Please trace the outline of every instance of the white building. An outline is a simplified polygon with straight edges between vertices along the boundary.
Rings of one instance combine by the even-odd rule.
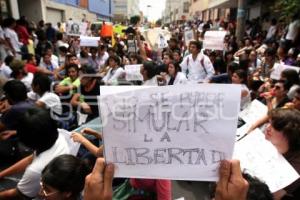
[[[124,21],[130,18],[131,16],[138,15],[140,14],[139,5],[140,0],[113,0],[114,4],[114,20],[117,21]]]
[[[189,18],[189,12],[190,4],[190,0],[166,0],[166,4],[164,13],[163,14],[164,23],[168,23],[175,22],[181,20],[188,20]]]

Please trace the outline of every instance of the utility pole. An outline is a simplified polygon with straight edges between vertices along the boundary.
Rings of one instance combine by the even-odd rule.
[[[246,12],[245,7],[246,9],[246,0],[238,0],[238,6],[237,15],[237,19],[236,36],[238,41],[242,40],[243,36],[244,36],[245,28]]]

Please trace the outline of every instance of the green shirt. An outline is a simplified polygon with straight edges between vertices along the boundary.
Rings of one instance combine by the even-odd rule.
[[[72,82],[71,78],[69,77],[68,77],[64,79],[58,84],[61,85],[67,86],[72,85],[77,87],[71,91],[69,92],[72,94],[74,94],[80,86],[80,78],[78,78],[74,81]]]

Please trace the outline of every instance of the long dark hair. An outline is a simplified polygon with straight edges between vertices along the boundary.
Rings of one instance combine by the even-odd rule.
[[[41,179],[43,184],[46,184],[62,192],[71,192],[71,197],[76,198],[84,188],[85,178],[91,170],[87,164],[83,161],[76,157],[72,155],[62,155],[55,158],[43,169]]]

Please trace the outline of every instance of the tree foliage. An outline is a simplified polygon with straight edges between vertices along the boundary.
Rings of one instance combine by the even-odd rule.
[[[283,19],[290,19],[291,17],[292,16],[297,13],[300,13],[300,0],[271,0],[273,1],[267,0],[262,1],[265,3],[267,2],[271,2],[273,3],[273,7],[271,7],[272,12],[278,13],[282,20]],[[248,5],[252,5],[256,3],[261,2],[260,0],[247,0]]]
[[[274,6],[274,11],[280,13],[281,17],[281,18],[286,19],[290,18],[295,14],[300,12],[300,0],[276,0]]]

